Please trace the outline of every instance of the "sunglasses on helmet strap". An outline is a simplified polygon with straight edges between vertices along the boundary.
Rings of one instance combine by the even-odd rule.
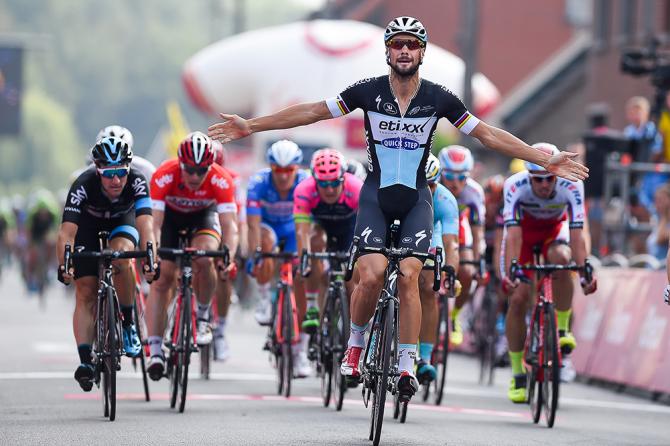
[[[406,39],[394,38],[387,41],[386,45],[391,48],[395,50],[402,50],[405,45],[410,50],[417,50],[425,46],[421,41],[413,39]]]
[[[442,175],[446,180],[451,181],[457,180],[460,181],[464,181],[469,177],[469,173],[460,173],[445,171],[443,171]]]

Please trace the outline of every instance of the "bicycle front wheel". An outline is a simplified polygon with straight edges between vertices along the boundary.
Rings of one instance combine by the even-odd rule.
[[[542,340],[540,337],[541,318],[542,316],[540,308],[536,306],[533,311],[530,328],[528,332],[529,339],[527,341],[525,356],[525,361],[530,368],[527,372],[527,395],[530,406],[531,415],[534,423],[538,423],[541,413],[544,398],[542,382],[545,378],[540,363],[542,356],[541,350]]]
[[[134,318],[135,324],[137,328],[142,347],[140,352],[139,359],[143,382],[143,386],[145,397],[145,401],[150,402],[150,395],[147,371],[146,368],[146,357],[145,359],[146,351],[146,333],[144,329],[145,325],[141,324],[138,308],[138,300],[136,299],[134,306]],[[144,314],[143,310],[141,314]]]
[[[116,412],[116,376],[117,366],[119,359],[118,337],[115,298],[115,296],[113,288],[108,287],[106,294],[106,316],[107,322],[106,329],[107,331],[106,336],[107,340],[106,345],[105,369],[106,377],[106,384],[105,389],[109,403],[109,417],[110,421],[114,421]]]
[[[380,442],[384,414],[386,395],[388,385],[391,353],[393,336],[393,331],[395,315],[395,308],[391,301],[389,301],[384,311],[383,324],[378,336],[379,354],[375,359],[375,370],[377,378],[374,392],[372,409],[373,413],[372,421],[373,425],[373,445],[378,446]]]
[[[333,324],[335,318],[333,301],[332,288],[329,293],[320,323],[318,339],[318,347],[319,351],[318,358],[318,365],[317,369],[320,376],[321,386],[321,396],[324,407],[329,407],[333,389],[333,370],[332,363],[333,359],[332,350],[333,335],[336,328]]]
[[[545,415],[545,419],[548,427],[553,427],[558,404],[560,380],[560,365],[558,341],[556,326],[555,312],[552,304],[546,304],[544,314],[544,332],[543,355],[544,380],[542,384],[543,388]]]
[[[180,337],[178,341],[178,345],[180,350],[178,357],[180,364],[181,374],[178,382],[180,390],[179,412],[182,413],[184,412],[186,400],[188,383],[188,373],[190,361],[192,342],[192,296],[190,287],[185,287],[184,292],[184,298],[182,304],[180,322]]]
[[[446,296],[440,296],[438,325],[437,330],[436,344],[432,356],[432,362],[436,369],[437,375],[436,379],[434,380],[435,402],[436,405],[441,405],[444,389],[446,382],[447,361],[449,352],[449,335],[450,331],[448,302]]]

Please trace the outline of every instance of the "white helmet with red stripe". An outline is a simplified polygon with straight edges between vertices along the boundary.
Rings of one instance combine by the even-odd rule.
[[[458,145],[451,145],[442,149],[439,153],[439,160],[442,167],[445,170],[461,172],[468,172],[472,170],[474,166],[474,159],[470,150],[464,146]]]

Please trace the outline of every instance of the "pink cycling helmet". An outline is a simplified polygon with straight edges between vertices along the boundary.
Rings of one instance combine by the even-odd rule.
[[[341,179],[345,172],[343,155],[338,150],[327,148],[316,151],[312,158],[311,168],[314,178],[319,181],[328,181]]]

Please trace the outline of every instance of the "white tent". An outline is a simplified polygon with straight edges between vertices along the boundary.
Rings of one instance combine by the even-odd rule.
[[[235,113],[246,117],[267,114],[295,103],[320,100],[335,96],[349,85],[360,79],[387,73],[383,40],[383,29],[367,23],[352,21],[317,20],[308,22],[300,22],[243,33],[224,39],[201,50],[186,62],[183,73],[183,82],[192,101],[202,111],[216,116],[218,112]],[[255,135],[254,147],[265,147],[270,142],[286,136],[307,147],[329,146],[354,150],[364,148],[362,114],[359,110],[342,119],[330,120],[302,128]],[[444,85],[457,95],[462,93],[464,63],[460,58],[430,43],[420,72],[422,77]],[[482,73],[473,77],[474,113],[480,115],[491,109],[498,102],[499,94],[495,87]],[[442,130],[451,126],[443,120]]]

